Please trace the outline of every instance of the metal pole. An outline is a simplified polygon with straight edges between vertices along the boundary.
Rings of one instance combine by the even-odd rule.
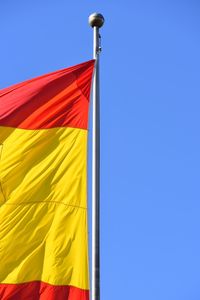
[[[99,28],[104,24],[104,19],[102,15],[98,13],[95,13],[89,16],[89,23],[93,29],[93,37],[94,35],[93,44],[93,58],[96,60],[93,81],[93,129],[92,162],[92,300],[100,300],[100,105],[99,82],[99,63],[100,45],[100,41]]]

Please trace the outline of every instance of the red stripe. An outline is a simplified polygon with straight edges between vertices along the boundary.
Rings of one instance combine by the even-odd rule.
[[[90,90],[94,64],[94,60],[92,60],[87,62],[65,69],[38,77],[2,90],[0,90],[0,126],[5,126],[26,129],[39,129],[59,127],[71,127],[87,129],[88,125],[88,109]]]
[[[0,284],[0,299],[3,300],[89,300],[89,291],[70,286],[56,286],[41,282],[37,281],[34,282],[18,284]]]

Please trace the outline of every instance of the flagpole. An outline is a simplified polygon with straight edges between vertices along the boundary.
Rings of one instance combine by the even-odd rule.
[[[100,44],[100,39],[99,28],[104,24],[104,17],[98,13],[94,13],[89,16],[89,23],[93,30],[93,57],[96,61],[95,66],[93,81],[93,130],[92,137],[93,135],[92,148],[92,300],[100,300],[100,96],[99,89],[100,91],[99,80],[99,55],[101,51]]]

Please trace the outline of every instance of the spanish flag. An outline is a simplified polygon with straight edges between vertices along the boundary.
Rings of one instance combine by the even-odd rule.
[[[87,62],[33,79],[13,86],[0,91],[0,300],[89,300],[88,253],[87,218],[87,184],[86,180],[87,164],[87,144],[88,108],[94,61],[92,60]]]

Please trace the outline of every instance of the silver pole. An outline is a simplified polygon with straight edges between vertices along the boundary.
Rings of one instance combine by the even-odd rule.
[[[100,45],[100,41],[99,28],[103,25],[104,21],[104,17],[99,13],[95,13],[89,16],[89,23],[93,29],[93,57],[96,61],[95,66],[93,81],[93,134],[92,157],[92,300],[100,300],[100,105],[99,82],[99,63]]]

